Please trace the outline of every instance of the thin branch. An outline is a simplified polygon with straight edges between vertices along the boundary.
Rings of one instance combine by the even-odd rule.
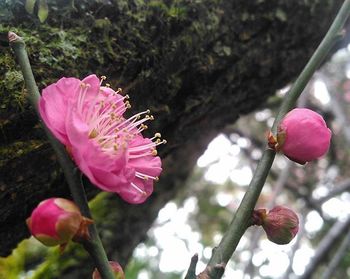
[[[249,220],[273,162],[275,157],[275,151],[270,149],[266,149],[263,154],[261,159],[254,173],[252,180],[244,197],[234,217],[218,247],[215,250],[206,268],[209,278],[214,279],[221,278],[225,269],[215,269],[214,267],[220,265],[226,265],[236,248],[242,236],[246,230],[249,224]],[[311,58],[301,73],[284,99],[282,103],[273,125],[272,130],[276,135],[277,128],[280,121],[283,117],[294,105],[310,79],[327,54],[339,37],[344,24],[348,17],[350,12],[350,0],[346,0],[343,4],[329,30]]]
[[[56,154],[65,176],[72,196],[75,202],[79,207],[82,213],[86,217],[91,218],[91,214],[88,205],[84,188],[81,182],[81,174],[71,160],[64,147],[51,133],[46,126],[42,123],[48,138]],[[14,51],[21,69],[29,96],[28,96],[31,103],[38,115],[39,119],[41,119],[38,109],[38,102],[40,98],[40,94],[33,75],[23,39],[14,33],[9,31],[8,36],[10,45]],[[94,260],[95,264],[103,279],[111,279],[115,278],[113,272],[110,267],[107,256],[104,250],[96,228],[93,223],[89,228],[91,240],[87,240],[82,243],[85,248]]]

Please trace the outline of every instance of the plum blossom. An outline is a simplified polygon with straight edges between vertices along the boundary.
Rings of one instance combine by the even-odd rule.
[[[46,246],[52,246],[61,245],[62,248],[73,238],[89,238],[87,227],[93,221],[82,216],[78,207],[71,201],[61,198],[51,198],[41,202],[32,212],[31,216],[26,221],[29,229],[32,235]]]
[[[301,164],[312,161],[324,155],[328,150],[330,145],[331,135],[332,134],[321,115],[309,109],[303,108],[296,108],[287,113],[280,123],[278,127],[277,137],[274,137],[270,132],[269,139],[269,146],[277,151],[281,151],[285,155],[291,160]]]
[[[123,117],[126,110],[130,108],[129,97],[120,95],[121,89],[115,91],[108,86],[101,86],[104,76],[100,81],[96,75],[91,75],[81,80],[74,78],[63,78],[43,90],[39,105],[39,109],[42,119],[55,136],[63,143],[80,169],[90,180],[94,184],[102,190],[116,193],[129,203],[142,203],[153,193],[153,182],[157,180],[162,170],[160,159],[157,155],[156,146],[167,141],[160,139],[161,135],[157,133],[150,139],[142,136],[141,132],[147,128],[146,121],[154,119],[149,110],[138,113],[129,118]]]
[[[287,244],[294,238],[297,233],[299,229],[299,221],[298,217],[295,212],[288,208],[281,206],[276,206],[268,212],[266,212],[266,209],[262,209],[254,210],[253,215],[253,225],[261,225],[265,231],[268,239],[273,242],[280,245]]]

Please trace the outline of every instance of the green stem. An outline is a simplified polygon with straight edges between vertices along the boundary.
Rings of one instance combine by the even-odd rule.
[[[244,197],[232,220],[230,225],[219,245],[214,251],[206,269],[209,278],[213,279],[217,279],[222,277],[224,270],[215,267],[220,264],[226,265],[236,248],[242,236],[249,225],[250,218],[267,177],[275,156],[275,151],[266,149],[254,173],[252,180]],[[308,82],[327,54],[339,37],[342,28],[350,12],[350,0],[346,0],[343,4],[329,30],[311,58],[301,73],[284,99],[282,103],[273,125],[272,130],[275,134],[279,123],[283,117],[295,104],[298,98],[304,89]]]
[[[65,176],[73,199],[80,209],[82,213],[82,215],[91,219],[91,214],[89,209],[85,191],[80,179],[81,175],[67,153],[64,146],[54,137],[45,125],[43,125],[48,138],[56,154]],[[40,98],[40,94],[33,75],[23,39],[12,32],[9,32],[9,37],[10,45],[14,51],[21,69],[28,93],[28,96],[32,105],[35,109],[40,119],[41,119],[38,108],[38,102]],[[99,271],[103,279],[114,279],[115,277],[113,272],[109,265],[107,256],[97,231],[96,227],[93,223],[89,228],[91,239],[89,240],[84,240],[83,245],[93,259],[97,268]]]

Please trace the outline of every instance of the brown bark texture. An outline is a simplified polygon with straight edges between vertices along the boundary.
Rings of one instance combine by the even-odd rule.
[[[124,265],[130,257],[134,248],[145,239],[147,231],[157,216],[158,211],[181,191],[198,157],[205,149],[209,141],[227,125],[233,124],[240,116],[262,107],[268,98],[296,77],[323,37],[342,1],[290,0],[275,1],[216,0],[140,1],[76,1],[73,7],[71,1],[48,1],[49,13],[46,23],[40,23],[35,14],[31,15],[26,12],[22,1],[4,1],[0,6],[0,31],[2,35],[12,29],[25,38],[35,76],[40,89],[63,76],[73,76],[81,78],[91,73],[106,75],[112,87],[121,87],[131,96],[132,112],[151,109],[156,120],[150,124],[150,134],[159,131],[169,141],[167,145],[159,148],[164,171],[150,199],[142,205],[128,205],[116,196],[110,198],[113,205],[109,218],[114,221],[103,228],[115,233],[104,238],[109,244],[107,250],[110,256],[116,258]],[[29,236],[25,221],[35,206],[43,199],[54,196],[69,197],[69,192],[55,156],[43,133],[42,129],[34,112],[25,99],[24,85],[12,52],[3,40],[0,47],[0,155],[0,256],[9,255],[19,241]],[[92,186],[87,185],[88,195],[93,196],[98,191]]]

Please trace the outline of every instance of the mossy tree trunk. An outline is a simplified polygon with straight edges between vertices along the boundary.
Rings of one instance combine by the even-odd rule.
[[[105,228],[114,233],[106,239],[108,253],[125,265],[136,245],[145,239],[147,231],[156,217],[159,210],[181,190],[197,159],[211,139],[227,125],[234,123],[240,115],[248,113],[263,106],[268,97],[291,81],[301,70],[328,28],[342,1],[287,1],[206,0],[202,1],[128,1],[124,0],[106,1],[102,4],[97,1],[75,1],[75,7],[68,1],[48,1],[49,15],[46,23],[41,24],[35,15],[29,15],[24,9],[23,3],[16,1],[10,4],[0,3],[0,32],[14,30],[26,40],[34,73],[40,89],[63,76],[83,77],[91,73],[106,75],[113,88],[121,87],[130,95],[134,112],[150,108],[156,119],[151,126],[152,133],[158,131],[168,140],[168,145],[159,149],[164,161],[164,172],[159,182],[155,186],[155,192],[147,202],[138,206],[126,204],[116,196],[111,199],[113,206]],[[29,236],[24,222],[35,205],[43,199],[53,196],[70,196],[53,152],[47,142],[35,114],[24,98],[23,82],[18,68],[9,49],[4,46],[0,48],[1,77],[0,82],[0,153],[0,256],[7,256],[20,240]],[[97,192],[94,187],[86,186],[91,196]]]

